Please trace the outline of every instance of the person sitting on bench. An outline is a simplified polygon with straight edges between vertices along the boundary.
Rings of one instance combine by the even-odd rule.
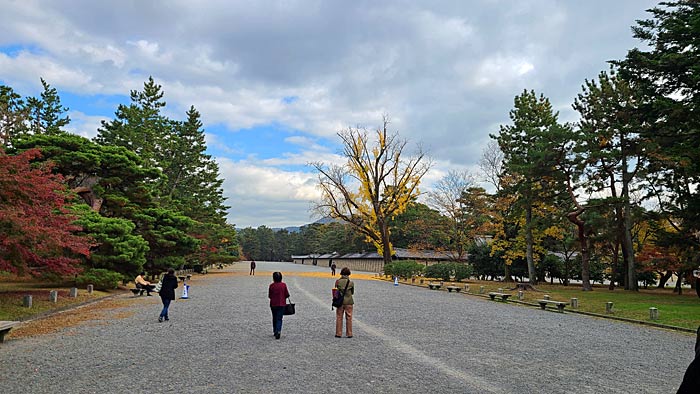
[[[145,292],[146,290],[147,296],[151,296],[152,295],[150,293],[154,290],[155,286],[153,285],[148,281],[144,279],[145,272],[141,272],[135,279],[136,288],[141,290],[140,295],[142,295],[144,290]]]

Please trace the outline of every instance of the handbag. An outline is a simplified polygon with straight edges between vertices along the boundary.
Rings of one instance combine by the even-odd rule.
[[[347,290],[350,281],[349,279],[347,280],[345,288],[342,293],[341,293],[339,289],[334,289],[334,291],[332,303],[332,308],[330,309],[333,309],[333,307],[338,308],[342,307],[343,305],[344,296]]]
[[[288,298],[288,301],[286,305],[285,304],[284,315],[294,315],[295,313],[295,304],[290,302],[292,301]]]
[[[157,284],[155,286],[153,291],[156,292],[160,292],[163,283],[162,282],[162,276],[161,278]]]

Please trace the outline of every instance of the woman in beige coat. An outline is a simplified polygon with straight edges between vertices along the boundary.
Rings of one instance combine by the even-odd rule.
[[[341,278],[336,281],[336,290],[344,294],[342,307],[336,308],[336,329],[335,338],[342,338],[343,324],[343,316],[345,316],[346,334],[346,338],[353,338],[352,327],[352,318],[354,302],[353,296],[354,294],[354,282],[349,279],[351,273],[349,268],[345,267],[340,270]]]

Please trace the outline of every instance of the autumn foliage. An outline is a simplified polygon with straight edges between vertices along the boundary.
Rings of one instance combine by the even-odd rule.
[[[0,271],[8,271],[22,274],[26,273],[37,275],[44,273],[71,274],[79,271],[78,265],[81,261],[81,256],[89,256],[90,242],[88,238],[78,236],[73,233],[81,228],[73,223],[75,218],[66,209],[68,195],[61,176],[51,173],[50,165],[45,163],[41,165],[32,164],[32,160],[41,156],[37,148],[15,155],[8,155],[0,148]]]

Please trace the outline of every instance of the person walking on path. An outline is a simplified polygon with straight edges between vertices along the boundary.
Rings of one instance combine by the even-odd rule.
[[[336,327],[335,338],[342,338],[343,324],[343,316],[345,316],[346,338],[353,338],[352,325],[352,318],[354,302],[354,282],[349,279],[351,272],[349,268],[345,267],[340,270],[341,278],[336,281],[335,284],[336,290],[343,293],[343,306],[336,308]]]
[[[254,260],[253,259],[250,263],[250,274],[248,275],[255,275],[255,272],[256,264]]]
[[[163,304],[163,308],[160,314],[158,321],[162,322],[163,320],[168,321],[169,317],[168,313],[170,304],[175,298],[175,290],[178,286],[178,280],[174,272],[174,268],[169,268],[167,274],[163,278],[161,288],[159,294],[161,298]]]
[[[330,266],[331,270],[332,276],[335,276],[336,274],[336,269],[337,267],[335,263],[333,261]]]
[[[270,284],[269,289],[268,296],[270,300],[270,305],[273,321],[273,332],[275,339],[280,339],[283,319],[286,303],[286,299],[290,297],[288,289],[286,285],[282,280],[282,274],[279,272],[274,272],[272,276],[274,282]]]
[[[682,383],[677,392],[677,394],[687,394],[700,392],[700,327],[698,327],[695,346],[695,355],[694,359],[688,367],[684,375]],[[700,297],[700,267],[692,272],[696,282],[695,286],[698,297]]]

